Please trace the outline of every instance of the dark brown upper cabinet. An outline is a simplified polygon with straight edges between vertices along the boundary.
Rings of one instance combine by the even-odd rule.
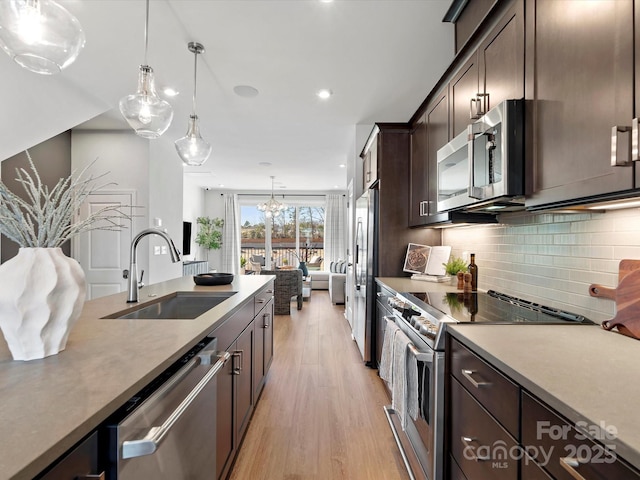
[[[370,188],[378,181],[378,145],[377,132],[370,137],[370,139],[361,155],[363,162],[363,189],[365,190]]]
[[[445,88],[432,98],[432,100],[427,106],[424,114],[415,122],[411,137],[410,176],[410,197],[409,220],[412,227],[432,224],[437,213],[437,150],[447,143],[448,139],[449,124],[448,119],[449,115],[447,90]]]
[[[527,2],[526,22],[527,46],[526,71],[527,99],[532,99],[533,154],[535,170],[534,179],[534,194],[525,201],[528,208],[539,209],[555,206],[583,203],[594,197],[626,191],[634,187],[633,166],[612,166],[612,127],[630,127],[634,114],[634,55],[633,51],[634,5],[633,0],[613,0],[594,2],[579,0],[537,0]],[[624,145],[630,145],[626,133],[621,133],[617,141]]]
[[[411,133],[410,167],[409,172],[410,177],[409,210],[409,226],[420,226],[426,223],[426,218],[429,212],[429,182],[427,148],[427,125],[426,114],[423,114],[415,123],[414,127]]]
[[[451,115],[449,133],[449,139],[453,138],[467,128],[467,127],[476,113],[476,106],[475,102],[478,97],[479,89],[479,71],[477,59],[477,53],[474,53],[470,59],[461,67],[450,82],[450,89]],[[447,142],[445,141],[440,147],[444,146]]]
[[[473,121],[504,100],[511,99],[519,99],[524,97],[524,5],[522,0],[517,0],[499,18],[497,22],[449,82],[451,99],[451,118],[449,135],[451,139],[459,134]]]

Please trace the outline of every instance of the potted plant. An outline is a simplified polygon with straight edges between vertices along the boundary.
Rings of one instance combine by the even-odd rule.
[[[449,259],[448,262],[443,264],[444,265],[446,274],[452,277],[452,282],[457,282],[457,288],[462,290],[463,286],[463,274],[468,270],[468,266],[462,258],[458,257],[452,255]]]
[[[86,285],[84,272],[77,261],[66,256],[60,248],[63,243],[81,233],[91,230],[120,230],[125,227],[121,220],[132,218],[121,210],[124,206],[110,205],[90,214],[85,218],[78,218],[77,213],[87,198],[108,185],[96,185],[96,180],[102,177],[84,176],[91,164],[77,175],[73,172],[68,178],[61,178],[53,188],[43,184],[30,155],[27,151],[30,172],[23,168],[16,169],[17,181],[24,189],[26,195],[22,198],[10,190],[0,180],[0,232],[18,244],[20,248],[18,254],[0,266],[0,327],[14,359],[19,360],[37,359],[56,354],[65,348],[69,332],[79,317],[85,301]]]
[[[245,274],[246,263],[247,261],[245,257],[240,257],[240,274]]]
[[[195,241],[199,246],[204,247],[207,251],[207,262],[208,260],[208,250],[217,250],[221,248],[222,244],[222,229],[224,225],[224,220],[220,218],[198,217],[196,221],[198,225],[198,232],[196,236]]]

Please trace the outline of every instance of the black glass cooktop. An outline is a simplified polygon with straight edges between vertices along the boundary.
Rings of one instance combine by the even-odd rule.
[[[486,292],[461,293],[455,292],[409,292],[405,294],[409,300],[415,301],[416,306],[424,308],[420,303],[427,304],[453,318],[461,323],[480,322],[497,323],[527,323],[531,322],[544,323],[573,323],[594,324],[592,321],[583,316],[538,304],[490,290]]]

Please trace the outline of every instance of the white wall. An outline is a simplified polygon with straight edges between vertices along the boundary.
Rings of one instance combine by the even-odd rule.
[[[182,244],[183,186],[183,163],[177,154],[172,140],[164,137],[157,140],[150,141],[149,170],[149,226],[155,226],[156,219],[162,219],[162,229],[166,230],[176,246],[180,251]],[[149,258],[149,283],[156,283],[182,276],[182,261],[173,264],[169,255],[154,255],[151,248]],[[165,241],[157,235],[148,236],[149,246],[166,245]]]
[[[452,254],[459,256],[465,251],[476,254],[476,262],[479,266],[478,285],[481,290],[493,289],[550,306],[575,312],[597,321],[612,318],[615,313],[615,301],[591,297],[588,292],[590,284],[597,283],[610,287],[617,287],[619,262],[623,259],[640,259],[640,211],[636,209],[599,213],[561,214],[547,213],[536,214],[522,213],[500,217],[502,224],[448,229],[443,230],[443,244],[453,246]]]
[[[183,256],[185,260],[201,260],[205,258],[204,252],[195,242],[195,237],[197,233],[197,224],[196,219],[201,216],[204,216],[205,206],[205,190],[200,186],[196,184],[194,180],[185,175],[183,182],[183,221],[187,221],[192,223],[191,249],[191,254]]]
[[[183,171],[182,163],[176,153],[172,143],[163,139],[150,141],[137,136],[131,131],[103,131],[73,130],[72,135],[72,169],[81,168],[97,159],[91,170],[97,173],[110,172],[104,182],[116,182],[114,189],[136,189],[137,196],[133,231],[134,235],[145,228],[155,226],[155,219],[161,219],[163,228],[167,231],[179,249],[182,243],[183,187],[182,183]],[[182,263],[172,263],[169,255],[152,255],[153,247],[167,245],[162,238],[154,235],[147,237],[140,242],[138,249],[139,270],[145,269],[145,284],[156,283],[182,276]]]
[[[114,182],[118,184],[108,188],[112,190],[136,190],[136,203],[135,216],[133,220],[133,235],[149,225],[149,141],[125,131],[101,131],[73,130],[71,145],[71,163],[72,171],[79,171],[95,160],[91,170],[97,175],[109,172],[103,179],[105,183]],[[142,242],[139,247],[138,254],[139,269],[149,273],[148,251],[148,243]]]

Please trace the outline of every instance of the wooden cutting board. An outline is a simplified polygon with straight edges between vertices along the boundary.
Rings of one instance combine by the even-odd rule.
[[[618,283],[620,283],[627,275],[636,270],[640,270],[640,260],[624,259],[619,262],[619,272]],[[594,297],[607,298],[612,300],[616,300],[616,289],[607,287],[597,284],[592,284],[589,288],[590,295]]]
[[[617,326],[619,332],[628,336],[640,339],[640,270],[635,270],[624,277],[615,290],[616,313],[613,319],[606,321],[602,323],[603,328],[610,330]]]

